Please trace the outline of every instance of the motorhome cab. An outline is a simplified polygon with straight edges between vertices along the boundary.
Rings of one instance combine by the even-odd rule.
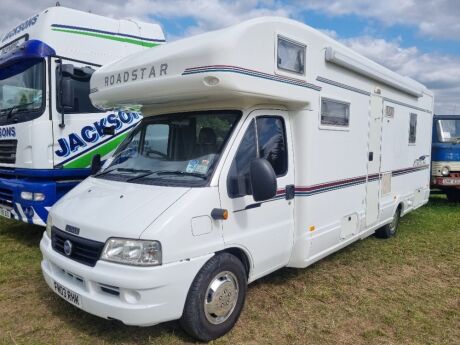
[[[98,173],[88,178],[58,202],[51,210],[47,229],[41,242],[43,274],[51,289],[81,309],[104,318],[119,320],[128,325],[151,325],[177,318],[190,334],[202,340],[211,340],[229,331],[237,320],[244,303],[247,284],[282,267],[306,267],[353,242],[375,233],[383,238],[394,235],[399,217],[425,204],[428,200],[430,179],[429,162],[431,138],[433,95],[419,83],[398,75],[367,59],[304,24],[281,18],[259,18],[226,29],[178,41],[122,59],[96,71],[91,80],[92,102],[99,107],[110,109],[141,106],[145,117]],[[146,76],[111,86],[111,76],[139,74]]]
[[[435,115],[433,125],[432,167],[432,187],[440,190],[445,193],[449,201],[456,202],[460,202],[460,115]]]
[[[126,20],[118,20],[58,6],[46,9],[10,29],[0,37],[0,216],[39,225],[45,226],[49,209],[59,198],[89,175],[92,157],[97,154],[107,158],[141,118],[136,111],[106,112],[95,108],[89,99],[91,74],[100,66],[130,54],[154,47],[164,42],[163,32],[159,24],[150,24]],[[106,135],[104,127],[112,127],[115,135]],[[121,83],[118,78],[114,82]]]

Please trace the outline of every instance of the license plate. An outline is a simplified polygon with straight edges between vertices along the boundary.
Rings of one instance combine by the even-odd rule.
[[[460,185],[460,179],[456,178],[445,178],[442,180],[442,184],[445,185]]]
[[[11,217],[11,212],[9,210],[2,208],[0,208],[0,216],[3,217],[10,219]]]
[[[67,288],[56,282],[54,282],[54,289],[56,293],[69,302],[74,305],[80,307],[81,305],[81,296],[78,294]]]

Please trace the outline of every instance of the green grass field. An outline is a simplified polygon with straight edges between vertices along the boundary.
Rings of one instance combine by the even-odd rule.
[[[213,343],[222,344],[460,344],[460,205],[449,204],[443,197],[433,197],[428,205],[402,218],[397,236],[389,240],[382,240],[372,237],[354,244],[306,269],[283,269],[250,285],[245,307],[239,322],[230,334]],[[40,271],[41,254],[38,247],[43,229],[4,220],[0,222],[0,342],[7,344],[172,344],[193,343],[192,339],[183,333],[175,322],[148,328],[129,327],[92,316],[69,305],[54,294],[45,284]]]

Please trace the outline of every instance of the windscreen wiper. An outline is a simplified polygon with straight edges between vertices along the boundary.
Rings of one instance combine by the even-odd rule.
[[[153,172],[149,170],[142,170],[126,168],[115,168],[111,169],[105,170],[93,176],[95,177],[99,177],[99,176],[107,174],[114,171],[124,172],[137,173],[142,173],[149,174]]]
[[[207,178],[205,175],[196,173],[189,172],[178,170],[162,170],[160,171],[152,171],[148,173],[128,179],[126,182],[130,182],[139,179],[155,174],[160,176],[161,175],[167,175],[169,174],[173,175],[190,176],[197,177],[205,180]]]
[[[36,103],[34,102],[28,102],[30,103],[25,103],[16,105],[10,108],[4,109],[5,110],[9,110],[8,115],[7,113],[6,119],[8,119],[13,115],[13,111],[15,110],[19,110],[20,108],[25,107]]]

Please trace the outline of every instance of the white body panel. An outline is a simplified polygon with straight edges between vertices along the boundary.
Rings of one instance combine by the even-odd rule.
[[[390,222],[397,208],[401,207],[404,214],[427,203],[429,191],[429,161],[425,158],[430,152],[433,95],[421,85],[392,73],[307,26],[288,20],[276,18],[263,18],[246,22],[231,28],[179,41],[139,55],[123,59],[100,69],[92,78],[92,102],[100,106],[115,107],[143,105],[144,116],[210,109],[234,109],[242,111],[242,117],[229,139],[207,187],[192,188],[175,202],[170,197],[160,209],[167,208],[161,215],[145,211],[142,206],[136,206],[136,217],[152,221],[144,230],[141,222],[132,218],[134,226],[125,236],[160,241],[163,249],[163,266],[151,269],[161,272],[168,265],[230,249],[242,252],[249,264],[249,282],[283,266],[304,267],[353,242],[371,235],[378,228]],[[258,204],[251,195],[233,198],[228,195],[227,184],[230,167],[251,120],[265,115],[281,117],[285,123],[288,167],[287,173],[277,178],[277,197]],[[90,226],[70,215],[72,206],[83,199],[76,194],[62,199],[51,211],[56,227],[62,229],[69,225],[80,227],[87,238],[104,241],[112,234],[106,218],[116,206],[99,204],[102,213],[99,219],[93,218]],[[296,75],[276,68],[276,42],[279,34],[306,46],[306,69],[304,75]],[[349,125],[344,128],[321,123],[322,98],[336,100],[349,105]],[[189,227],[195,217],[210,216],[212,208],[223,208],[229,211],[229,220],[212,220],[212,229],[197,237]],[[144,68],[159,70],[167,65],[163,73],[141,79],[128,77],[124,83],[111,83],[110,78]],[[359,68],[351,69],[326,59],[325,49],[329,47],[359,62]],[[54,254],[49,246],[42,245],[45,266],[50,262],[58,267],[70,265],[72,260]],[[416,142],[409,145],[409,113],[417,113]],[[86,268],[72,264],[72,273],[87,279]],[[118,273],[115,268],[106,277],[116,285],[117,276],[124,271],[124,266]],[[80,207],[90,213],[93,205],[86,196]],[[108,182],[117,194],[127,188],[116,182]],[[138,201],[131,199],[130,205],[142,205],[147,197],[140,192]],[[83,191],[96,183],[91,177],[78,188]],[[152,324],[165,320],[162,316],[155,313],[151,315]],[[388,105],[394,108],[393,116],[387,116],[384,109]],[[288,198],[290,185],[295,185],[295,198]],[[145,288],[144,281],[138,281],[138,289]],[[113,231],[119,236],[119,229],[114,224]],[[113,313],[123,314],[122,306]],[[164,303],[169,303],[174,296],[169,296]],[[45,235],[42,243],[49,241]],[[373,161],[368,160],[372,151]]]

